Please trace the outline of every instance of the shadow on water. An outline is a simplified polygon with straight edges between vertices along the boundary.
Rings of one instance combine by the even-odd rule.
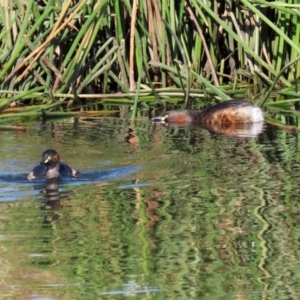
[[[298,268],[300,192],[298,175],[300,170],[299,136],[267,126],[260,135],[251,137],[243,132],[233,136],[233,129],[217,129],[163,127],[154,125],[145,120],[133,123],[126,119],[100,119],[54,122],[46,130],[28,129],[28,134],[14,135],[0,132],[1,147],[0,202],[0,223],[1,293],[13,299],[105,299],[110,297],[144,299],[287,299],[291,294],[298,295],[300,290]],[[27,182],[25,173],[29,171],[45,148],[55,148],[67,163],[80,170],[91,170],[81,172],[81,178],[64,180],[60,182]]]

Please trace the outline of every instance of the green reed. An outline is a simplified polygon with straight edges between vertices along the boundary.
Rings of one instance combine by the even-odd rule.
[[[143,104],[152,105],[170,102],[173,96],[172,92],[162,97],[161,89],[172,88],[175,94],[180,93],[186,106],[191,106],[199,99],[218,97],[223,100],[236,97],[245,97],[249,100],[264,104],[276,101],[279,90],[287,88],[297,94],[297,83],[300,73],[300,40],[300,5],[294,0],[283,2],[252,1],[248,0],[232,1],[211,0],[173,1],[167,0],[155,2],[115,1],[66,1],[62,2],[54,0],[44,2],[29,0],[25,7],[19,0],[14,0],[8,7],[0,3],[0,61],[2,67],[0,71],[0,112],[15,104],[35,106],[39,109],[69,111],[75,110],[87,102],[101,104],[108,99],[112,102],[111,94],[118,104],[122,103],[119,94],[124,100],[124,104],[133,105],[133,117]],[[287,95],[285,99],[298,109],[298,97]],[[48,101],[57,102],[56,106],[49,108]],[[152,96],[151,100],[142,96],[146,94]],[[100,95],[91,99],[88,95]]]

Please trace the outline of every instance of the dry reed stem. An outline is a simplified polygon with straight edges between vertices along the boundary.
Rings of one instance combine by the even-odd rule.
[[[17,82],[21,81],[28,71],[41,55],[43,50],[51,40],[57,36],[57,35],[70,21],[78,12],[85,4],[87,0],[83,0],[73,12],[64,22],[61,26],[55,25],[52,31],[49,35],[45,42],[43,43],[37,48],[20,63],[8,76],[5,81],[7,81],[13,77],[17,71],[18,71],[34,56],[35,56],[33,60],[30,64],[17,79],[16,82]],[[68,0],[68,1],[65,9],[69,8],[67,6],[72,3],[72,0]],[[60,17],[57,22],[60,21]],[[55,31],[54,28],[58,28]],[[64,10],[61,12],[64,13]]]
[[[134,91],[136,87],[135,81],[134,78],[134,49],[135,44],[134,42],[135,32],[135,28],[137,13],[138,4],[138,0],[134,0],[132,6],[132,16],[131,20],[130,37],[130,45],[129,64],[129,75],[130,91]]]
[[[190,15],[191,19],[194,23],[199,35],[201,38],[203,44],[204,50],[206,54],[211,71],[212,77],[215,85],[219,87],[219,83],[215,68],[212,61],[207,44],[202,31],[196,18],[194,13],[190,6],[186,3],[187,9]]]

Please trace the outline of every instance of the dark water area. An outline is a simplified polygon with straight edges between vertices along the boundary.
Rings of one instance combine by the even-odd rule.
[[[127,298],[144,299],[297,299],[300,292],[299,273],[300,206],[299,187],[300,145],[298,135],[265,125],[261,133],[248,138],[244,132],[238,137],[223,131],[221,135],[199,128],[169,128],[152,124],[146,119],[133,122],[124,119],[100,118],[96,119],[72,119],[49,122],[44,127],[36,123],[28,123],[26,132],[0,131],[0,253],[1,299],[122,299]],[[60,182],[27,182],[26,175],[40,160],[42,152],[49,148],[56,149],[64,162],[81,171],[80,179],[64,179]]]

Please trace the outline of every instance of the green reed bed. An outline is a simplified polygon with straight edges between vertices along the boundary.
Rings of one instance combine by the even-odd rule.
[[[40,1],[29,0],[26,6],[18,0],[0,4],[0,64],[0,120],[9,118],[8,109],[17,107],[13,114],[27,118],[53,112],[97,111],[107,107],[117,110],[120,105],[133,106],[132,117],[136,115],[138,110],[153,108],[159,104],[166,105],[175,101],[186,106],[201,107],[206,102],[216,97],[223,100],[242,97],[267,107],[275,119],[279,107],[286,108],[289,102],[289,110],[293,112],[299,108],[298,81],[300,74],[300,5],[297,0],[279,1],[205,1],[201,0],[181,1],[105,1]]]

